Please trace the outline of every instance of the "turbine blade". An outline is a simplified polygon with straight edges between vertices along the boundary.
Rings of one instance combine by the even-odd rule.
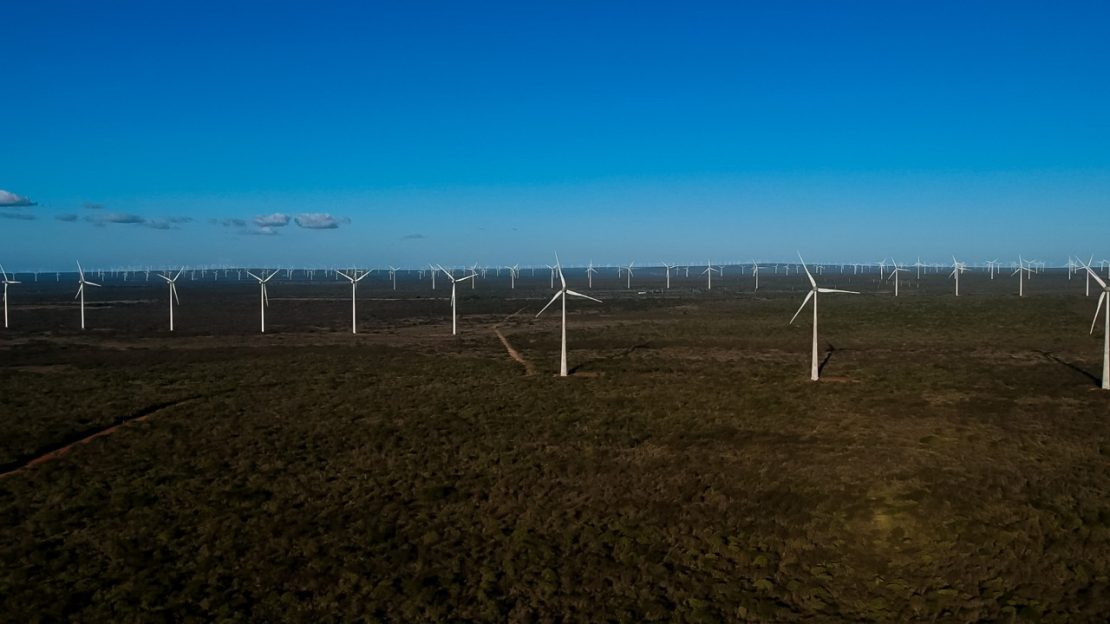
[[[174,298],[178,305],[180,305],[180,301],[178,295],[175,285],[171,282],[171,291]]]
[[[564,291],[569,295],[591,300],[599,303],[603,303],[602,301],[592,297],[570,290]]]
[[[549,307],[561,296],[563,295],[563,291],[557,291],[548,304],[543,307],[536,315],[536,317],[540,316]]]
[[[1097,323],[1098,317],[1104,302],[1107,297],[1107,293],[1105,290],[1099,297],[1098,303],[1094,317],[1092,323],[1090,333],[1093,334],[1094,329]],[[1110,313],[1110,310],[1107,311]]]
[[[1095,279],[1104,290],[1107,288],[1107,284],[1088,264],[1085,268],[1093,279]]]
[[[819,288],[816,290],[820,293],[833,293],[856,294],[860,294],[859,292],[846,290],[823,288]]]
[[[78,268],[81,281],[84,281],[84,276],[83,269],[81,266],[79,261],[76,261]]]
[[[807,294],[801,305],[798,309],[794,316],[788,324],[793,324],[793,323],[812,297],[813,297],[816,291],[812,290],[807,293]]]
[[[84,286],[83,282],[79,284],[79,287],[77,293],[74,298],[75,300],[80,297],[81,294]]]
[[[259,276],[248,270],[245,271],[251,276],[257,280],[261,281],[263,280]]]
[[[808,268],[805,263],[798,251],[798,256],[800,260],[811,285],[813,288],[817,288],[816,282],[813,277],[808,270]]]
[[[101,285],[97,283],[87,281],[83,282],[88,285],[96,287],[100,287]]]

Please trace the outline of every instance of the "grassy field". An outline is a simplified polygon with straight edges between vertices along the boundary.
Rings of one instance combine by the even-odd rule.
[[[1098,390],[1102,337],[1087,334],[1095,301],[1062,274],[1037,275],[1019,300],[1014,279],[965,275],[958,300],[942,274],[906,280],[898,300],[875,276],[824,275],[822,284],[865,293],[821,298],[822,383],[809,382],[810,316],[786,325],[805,293],[804,277],[763,275],[757,296],[747,275],[728,274],[706,293],[700,280],[681,278],[665,293],[661,274],[638,271],[629,292],[610,270],[592,291],[604,304],[572,300],[568,309],[571,378],[558,379],[558,316],[533,317],[550,296],[547,274],[525,275],[511,291],[505,274],[459,290],[459,337],[451,337],[447,291],[405,274],[394,292],[381,276],[360,284],[360,334],[350,335],[350,289],[340,282],[275,282],[264,336],[258,334],[258,287],[250,283],[182,281],[177,334],[168,334],[164,285],[117,281],[90,291],[87,332],[80,332],[71,284],[27,282],[12,290],[12,329],[0,334],[0,621],[684,621],[999,621],[1104,622],[1110,616],[1110,393]],[[126,424],[44,460],[40,457],[119,423]],[[529,365],[510,359],[496,329]]]

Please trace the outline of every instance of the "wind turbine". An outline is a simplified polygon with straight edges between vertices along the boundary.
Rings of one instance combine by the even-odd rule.
[[[811,285],[811,289],[807,294],[803,302],[790,322],[791,325],[812,297],[813,303],[813,329],[811,371],[811,381],[819,380],[818,342],[817,325],[817,310],[818,294],[833,293],[860,294],[857,292],[837,289],[819,288],[809,271],[799,253],[799,257],[808,279]]]
[[[598,271],[593,267],[591,260],[587,268],[586,272],[588,279],[588,288],[592,289],[592,275]]]
[[[396,291],[396,276],[397,268],[389,264],[389,276],[392,282],[392,290]]]
[[[268,305],[268,299],[266,283],[281,271],[276,269],[264,278],[259,276],[248,270],[246,271],[249,275],[257,280],[260,286],[261,293],[260,294],[261,324],[261,333],[265,333],[265,310]]]
[[[895,283],[895,297],[899,297],[899,281],[900,283],[899,273],[904,272],[908,272],[908,270],[904,269],[891,257],[891,262],[893,267],[890,276],[886,279],[893,279]]]
[[[517,276],[517,272],[520,265],[515,265],[510,267],[504,267],[509,270],[510,275],[511,285],[511,289],[515,289],[515,280]]]
[[[752,274],[754,278],[754,291],[752,292],[757,292],[759,287],[759,277],[760,267],[757,262],[753,259],[752,270]]]
[[[561,284],[561,288],[555,294],[548,304],[544,306],[536,316],[537,318],[557,300],[562,297],[561,353],[560,368],[560,376],[565,378],[568,374],[567,362],[566,333],[566,301],[568,296],[573,296],[586,299],[600,303],[601,301],[592,297],[569,290],[562,272],[558,257],[556,252],[556,268]]]
[[[720,270],[713,267],[711,261],[707,260],[707,268],[701,273],[707,275],[707,290],[711,290],[712,284],[712,275],[714,271],[720,272]]]
[[[10,279],[0,264],[0,274],[2,274],[3,284],[4,288],[3,293],[4,317],[4,327],[9,328],[8,315],[8,286],[12,284],[19,284],[20,282],[14,280],[15,275]]]
[[[1106,311],[1104,314],[1104,352],[1101,384],[1101,388],[1105,390],[1110,390],[1110,303],[1108,303]],[[1110,288],[1104,280],[1099,277],[1097,273],[1093,270],[1088,262],[1084,267],[1089,275],[1094,278],[1102,289],[1102,292],[1099,297],[1094,317],[1092,321],[1090,332],[1092,334],[1097,322],[1098,316],[1107,300],[1110,295]]]
[[[86,280],[82,267],[79,262],[77,262],[79,273],[79,287],[76,298],[80,298],[81,316],[81,329],[85,330],[85,299],[84,295],[86,286],[100,287],[100,284]]]
[[[1017,269],[1010,276],[1017,275],[1019,276],[1019,298],[1024,296],[1023,290],[1025,274],[1031,270],[1027,266],[1025,261],[1019,255],[1019,263]]]
[[[959,262],[953,255],[953,271],[949,276],[950,278],[955,277],[955,296],[959,297],[959,276],[966,268],[964,264]]]
[[[626,288],[630,289],[630,281],[633,274],[633,266],[634,262],[631,262],[624,268],[627,274]]]
[[[671,285],[670,280],[671,274],[670,276],[671,271],[677,269],[677,265],[671,265],[666,263],[662,263],[665,268],[666,274],[666,288],[670,289]]]
[[[450,301],[452,309],[452,335],[457,335],[456,292],[456,284],[468,280],[476,278],[476,273],[472,273],[468,276],[457,279],[449,272],[440,265],[439,264],[439,269],[445,273],[451,281],[451,297]]]
[[[352,334],[357,334],[356,300],[356,295],[357,283],[368,276],[373,270],[367,270],[357,277],[348,274],[337,270],[336,272],[341,276],[349,280],[352,288]],[[353,272],[357,275],[357,271]]]
[[[546,265],[550,270],[550,288],[554,289],[554,281],[556,270],[552,265]]]
[[[176,288],[176,280],[183,272],[183,266],[173,278],[168,277],[168,273],[158,275],[168,284],[169,290],[169,323],[170,331],[174,332],[174,316],[173,312],[175,299],[178,306],[180,304]]]

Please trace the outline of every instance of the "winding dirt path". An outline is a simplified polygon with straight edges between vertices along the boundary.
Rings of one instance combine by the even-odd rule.
[[[526,375],[530,376],[536,374],[535,366],[524,359],[516,349],[511,344],[503,333],[499,329],[500,325],[516,316],[526,308],[521,308],[492,327],[493,331],[498,337],[506,349],[511,358],[524,366]]]
[[[56,459],[66,454],[76,446],[86,444],[92,440],[113,433],[128,423],[145,421],[157,413],[176,406],[203,398],[199,395],[151,405],[102,427],[79,433],[77,438],[73,438],[49,445],[36,451],[30,455],[16,460],[0,468],[0,478],[11,476],[31,467]]]
[[[536,372],[534,365],[533,365],[522,357],[519,353],[510,343],[500,330],[495,327],[494,331],[506,349],[510,357],[524,366],[526,375],[534,375]]]

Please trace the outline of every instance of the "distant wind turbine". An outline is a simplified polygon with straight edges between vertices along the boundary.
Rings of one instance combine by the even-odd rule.
[[[586,299],[600,303],[603,303],[599,300],[594,298],[568,289],[564,276],[562,272],[558,257],[556,252],[556,268],[561,284],[561,288],[555,294],[548,304],[544,306],[536,316],[537,318],[552,305],[557,299],[562,298],[561,352],[560,367],[560,376],[565,378],[568,374],[567,359],[566,324],[566,301],[568,296],[573,296]]]
[[[169,331],[174,332],[174,302],[176,301],[178,306],[180,304],[176,288],[176,281],[184,271],[183,266],[174,277],[170,278],[167,273],[158,275],[168,284],[169,292]]]
[[[268,305],[268,297],[266,283],[279,273],[281,269],[276,269],[264,278],[248,270],[245,272],[249,275],[257,280],[260,286],[261,333],[265,333],[265,310]]]
[[[713,267],[711,261],[707,260],[707,268],[701,273],[707,276],[707,290],[711,290],[712,284],[712,275],[715,270],[720,274],[720,270]]]
[[[1017,275],[1019,276],[1019,297],[1024,297],[1024,280],[1027,273],[1031,271],[1024,259],[1019,256],[1019,263],[1017,269],[1010,276]]]
[[[100,287],[100,284],[89,281],[85,279],[85,274],[78,260],[77,264],[79,272],[79,287],[76,298],[80,298],[81,318],[81,329],[85,330],[85,287],[88,286]]]
[[[352,334],[357,334],[356,295],[357,283],[368,276],[373,270],[367,270],[357,277],[338,270],[336,272],[341,276],[349,280],[352,290]],[[357,275],[357,271],[352,272]]]
[[[899,297],[899,284],[900,280],[899,275],[902,272],[909,272],[903,268],[891,257],[892,267],[892,271],[890,275],[887,279],[893,279],[895,287],[895,297]]]
[[[858,292],[835,289],[819,288],[809,271],[799,253],[799,257],[808,279],[811,285],[811,289],[807,294],[802,304],[790,322],[791,325],[809,301],[813,299],[813,320],[811,372],[811,381],[819,381],[818,337],[817,326],[817,306],[819,294],[830,293],[860,294]]]
[[[457,283],[469,280],[475,279],[477,275],[473,272],[468,276],[456,279],[453,275],[441,266],[438,267],[447,275],[451,282],[451,296],[450,301],[452,309],[452,335],[457,335],[457,321],[456,304],[457,300],[456,293],[456,287]]]
[[[966,268],[964,264],[960,262],[953,256],[953,270],[949,277],[955,279],[955,296],[959,297],[959,276]]]
[[[10,279],[4,270],[2,265],[0,265],[0,275],[2,275],[3,283],[4,328],[9,328],[8,305],[8,289],[9,285],[20,284],[20,282],[14,280],[15,274]],[[36,282],[37,280],[37,273],[36,275]]]

